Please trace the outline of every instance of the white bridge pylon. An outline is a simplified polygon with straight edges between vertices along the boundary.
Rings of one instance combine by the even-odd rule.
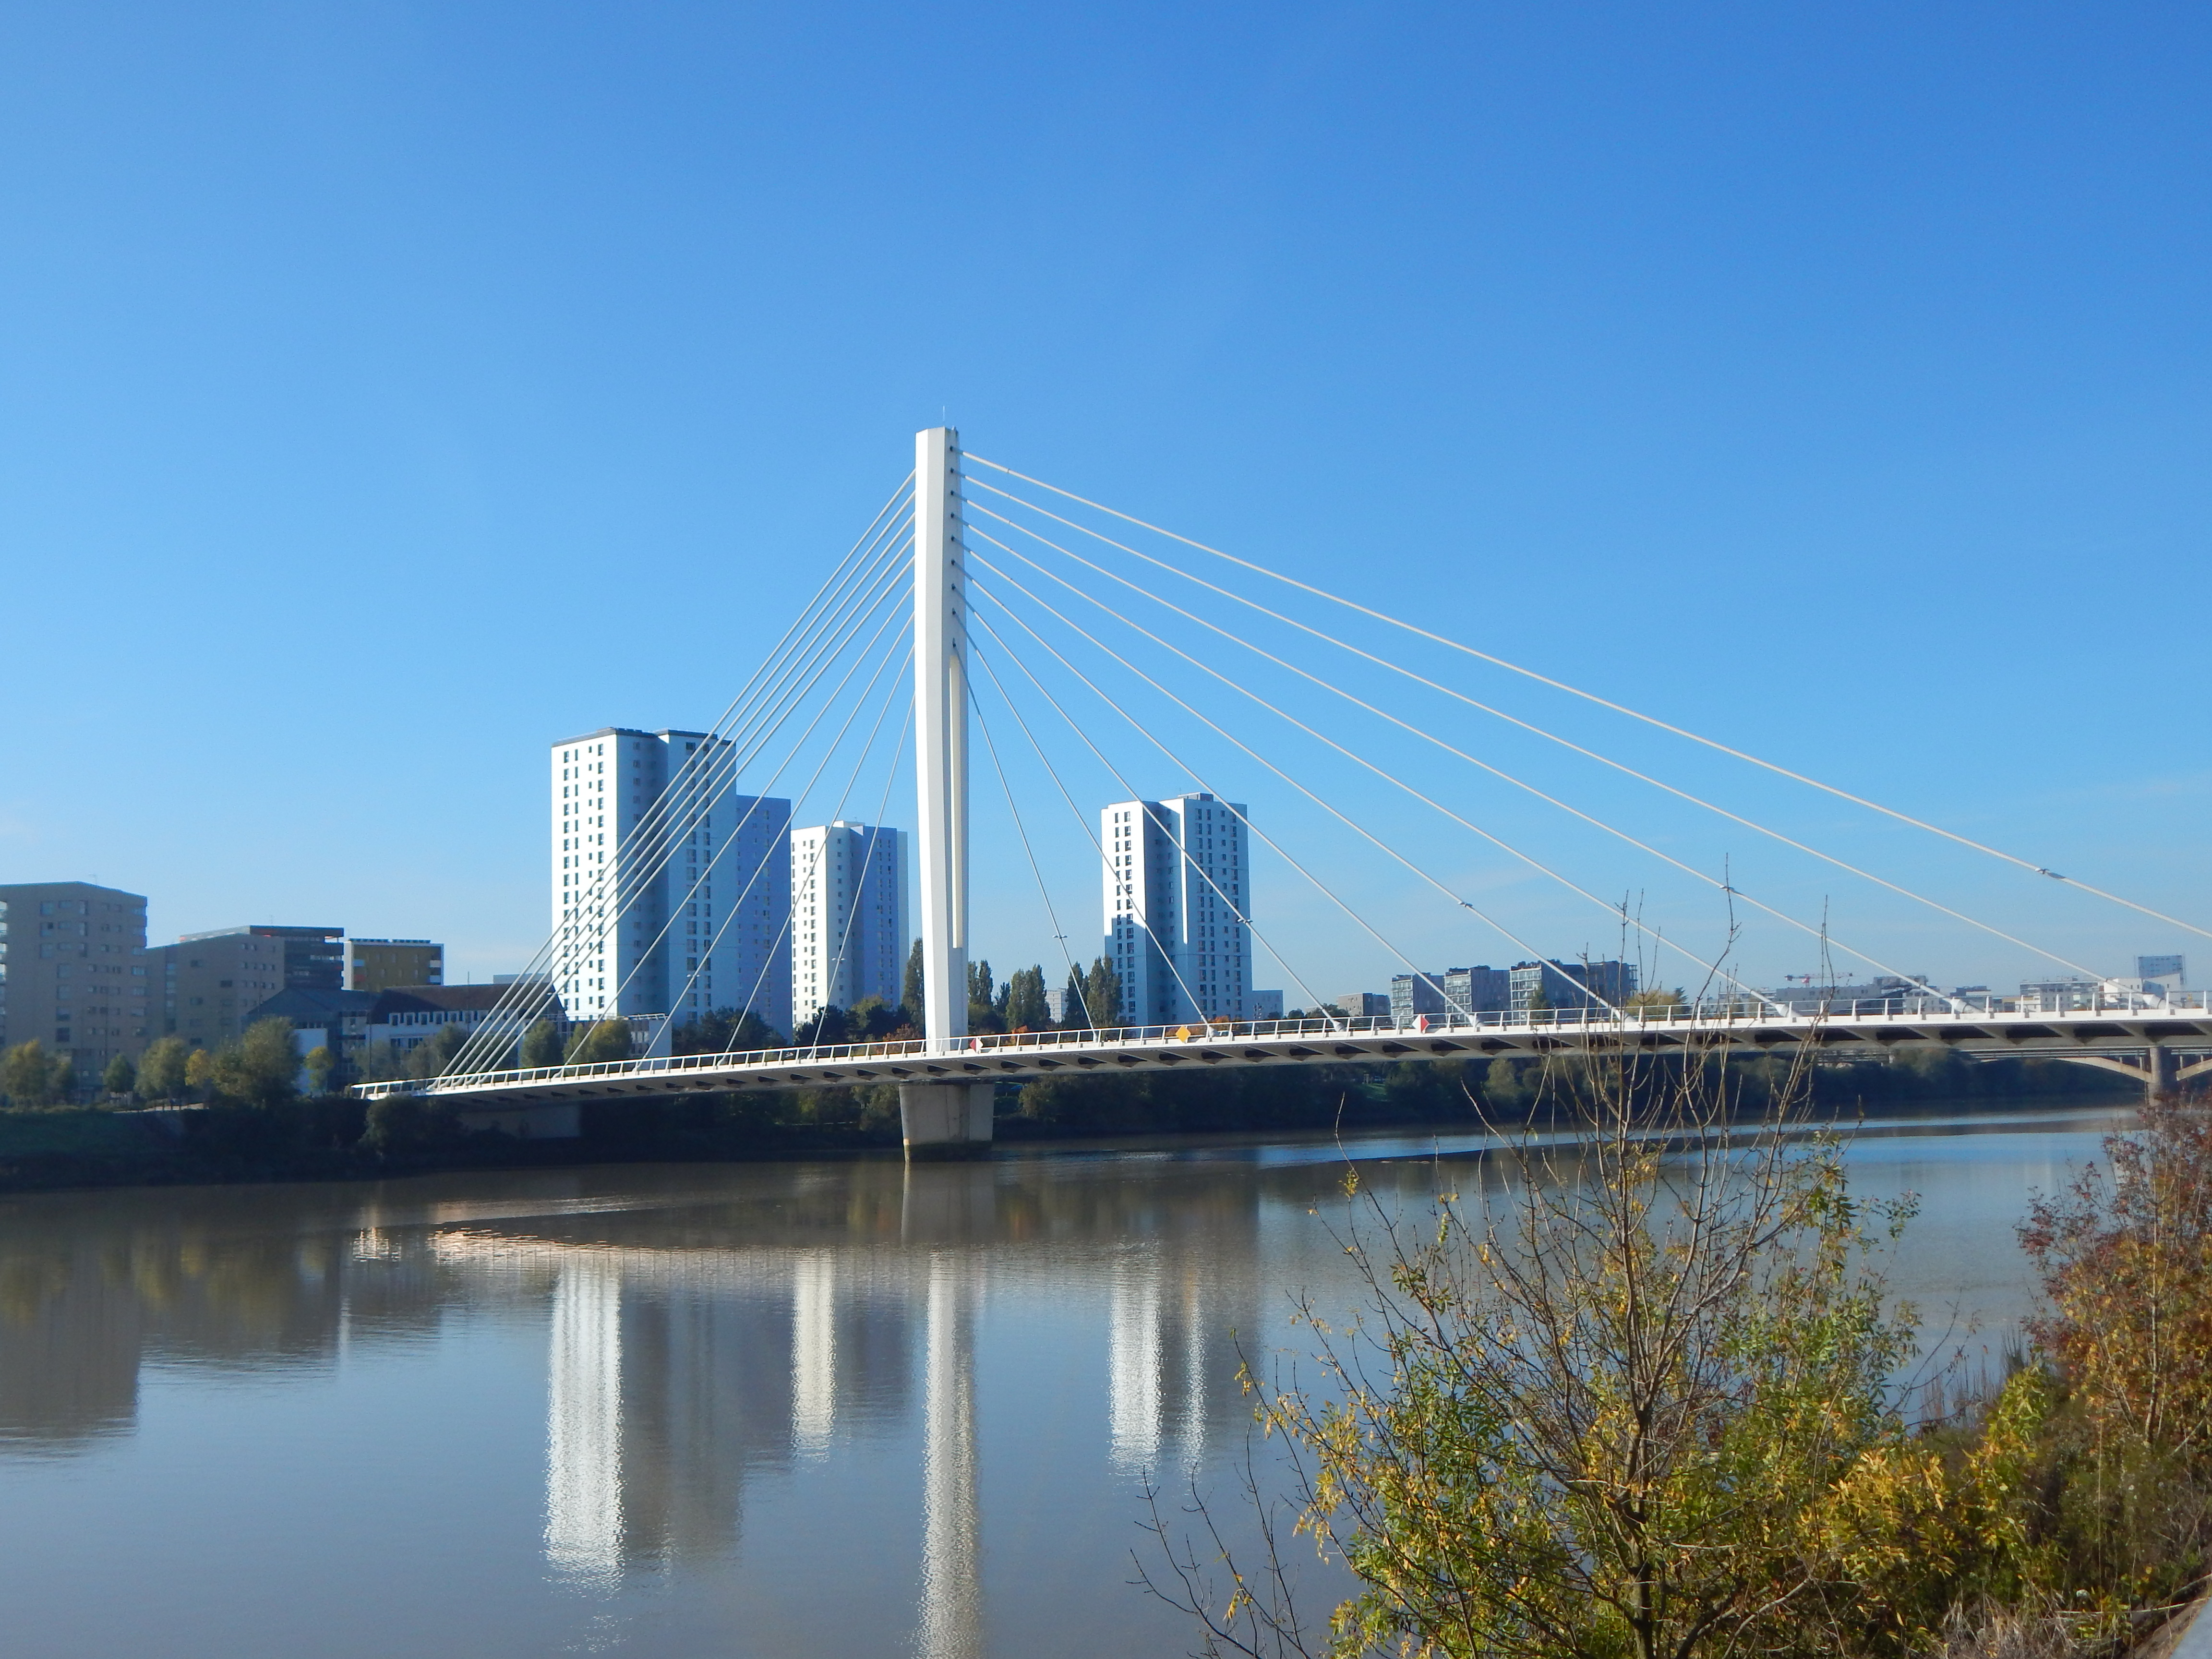
[[[914,506],[914,658],[917,801],[916,863],[923,975],[924,1047],[932,1054],[951,1056],[967,1040],[967,970],[969,889],[967,599],[957,431],[939,427],[916,434]],[[948,1070],[942,1077],[901,1080],[902,1130],[908,1149],[947,1155],[981,1147],[992,1139],[993,1087],[951,1080],[959,1074]]]

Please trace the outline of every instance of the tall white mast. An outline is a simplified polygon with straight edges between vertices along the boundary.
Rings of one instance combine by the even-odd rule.
[[[957,430],[939,427],[917,433],[914,501],[915,706],[917,735],[918,832],[916,841],[924,984],[924,1033],[933,1052],[945,1052],[967,1035],[967,958],[969,910],[967,601],[962,531],[960,456]]]

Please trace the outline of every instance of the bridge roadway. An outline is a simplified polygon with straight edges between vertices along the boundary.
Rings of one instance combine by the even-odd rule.
[[[1905,1046],[1945,1048],[1981,1059],[2006,1055],[2069,1060],[2138,1076],[2154,1094],[2212,1071],[2212,1009],[2197,993],[2171,1004],[2043,1014],[1988,1009],[1907,1010],[1898,1003],[1854,1004],[1814,1014],[1698,1009],[1638,1010],[1624,1016],[1584,1010],[1425,1018],[1404,1026],[1387,1018],[1286,1020],[971,1036],[934,1048],[919,1040],[659,1057],[586,1065],[455,1074],[433,1080],[362,1084],[352,1091],[365,1097],[423,1091],[477,1111],[697,1091],[1012,1081],[1048,1075],[1200,1070],[1223,1066],[1284,1065],[1530,1055],[1564,1051],[1790,1050],[1813,1044],[1822,1050],[1879,1055]]]

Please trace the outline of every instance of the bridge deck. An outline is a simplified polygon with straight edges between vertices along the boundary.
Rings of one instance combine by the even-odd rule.
[[[1427,1017],[1402,1027],[1388,1019],[1270,1021],[976,1036],[934,1050],[920,1040],[678,1056],[525,1070],[501,1070],[356,1086],[362,1097],[420,1091],[480,1107],[515,1106],[683,1092],[1023,1079],[1050,1074],[1538,1054],[1564,1050],[1625,1048],[1656,1053],[1695,1048],[1778,1050],[1804,1047],[1880,1054],[1906,1045],[1942,1047],[1983,1057],[2003,1054],[2101,1060],[2118,1066],[2155,1048],[2212,1057],[2212,1010],[2198,1006],[2040,1013],[1904,1011],[1889,1005],[1803,1014],[1641,1011],[1625,1016],[1566,1011],[1528,1016]],[[2208,1057],[2180,1068],[2183,1078],[2212,1068]]]

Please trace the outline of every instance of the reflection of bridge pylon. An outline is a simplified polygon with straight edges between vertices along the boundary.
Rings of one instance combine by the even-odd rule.
[[[924,1417],[925,1502],[921,1604],[918,1650],[923,1659],[971,1659],[982,1651],[983,1632],[974,1389],[975,1297],[972,1278],[962,1256],[945,1253],[932,1257],[927,1292]]]

